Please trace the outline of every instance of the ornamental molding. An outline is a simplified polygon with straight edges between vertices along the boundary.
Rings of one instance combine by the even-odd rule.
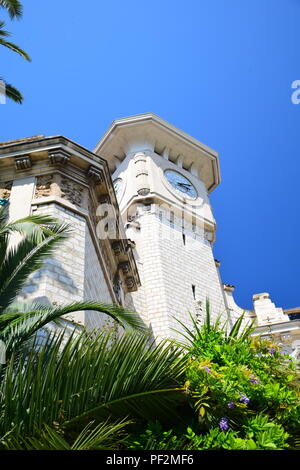
[[[135,281],[133,277],[129,277],[125,279],[125,284],[126,282],[127,289],[129,292],[137,290],[136,289],[136,285]]]
[[[131,272],[131,266],[129,262],[127,261],[119,263],[118,268],[122,270],[123,274],[127,274]]]
[[[107,194],[103,195],[102,194],[99,198],[99,203],[102,204],[111,204],[111,200],[109,195]]]
[[[24,156],[15,157],[15,166],[17,170],[23,170],[28,169],[32,167],[31,159],[29,155],[22,155]]]
[[[104,177],[103,172],[102,170],[92,165],[91,165],[88,170],[87,173],[87,177],[91,179],[98,184],[100,184],[104,181]]]
[[[124,250],[123,243],[120,241],[113,241],[111,245],[114,252],[115,256],[120,256],[123,252],[124,254]]]
[[[70,156],[68,153],[61,149],[57,150],[56,150],[49,152],[49,156],[50,162],[52,165],[58,164],[62,165],[66,165],[70,160]]]
[[[235,286],[233,285],[227,284],[223,284],[224,291],[227,292],[233,292],[235,288]]]

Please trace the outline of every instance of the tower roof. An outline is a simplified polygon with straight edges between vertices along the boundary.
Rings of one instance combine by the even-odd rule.
[[[210,193],[220,182],[220,174],[218,153],[215,151],[153,113],[146,113],[114,120],[94,149],[94,153],[106,159],[108,162],[111,173],[113,173],[118,165],[129,153],[146,150],[150,150],[161,155],[175,163],[180,159],[181,164],[183,168],[197,173]]]

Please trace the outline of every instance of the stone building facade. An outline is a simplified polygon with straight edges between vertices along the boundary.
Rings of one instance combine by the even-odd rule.
[[[2,143],[0,147],[0,197],[9,200],[9,220],[16,220],[31,214],[45,214],[50,215],[71,226],[71,234],[58,251],[46,260],[42,268],[31,276],[18,300],[34,300],[45,303],[54,302],[61,304],[92,299],[107,303],[118,303],[125,304],[125,299],[130,303],[130,294],[140,286],[139,276],[131,246],[125,235],[122,224],[116,223],[114,238],[98,238],[97,233],[97,208],[109,202],[115,222],[120,219],[119,210],[106,161],[62,136],[50,137],[37,136],[37,137],[12,142]],[[105,317],[93,312],[79,312],[67,318],[75,323],[88,328],[101,327]],[[122,268],[125,263],[128,267],[126,274]]]
[[[72,235],[55,255],[47,260],[41,270],[31,276],[22,294],[23,298],[62,303],[78,300],[96,299],[108,303],[119,303],[135,310],[149,327],[155,338],[176,337],[182,326],[190,324],[189,312],[201,319],[205,314],[205,298],[209,298],[212,316],[219,315],[231,325],[244,312],[245,321],[254,320],[257,327],[255,334],[272,337],[283,344],[288,351],[296,356],[300,348],[300,320],[297,320],[298,308],[292,311],[276,308],[266,293],[253,295],[254,307],[252,311],[245,311],[236,305],[233,296],[234,287],[222,282],[219,270],[220,263],[213,256],[216,227],[208,195],[221,183],[218,153],[151,113],[114,121],[92,152],[62,136],[50,137],[39,136],[0,144],[0,197],[10,201],[10,219],[37,213],[50,214],[70,224],[73,229]],[[92,329],[102,327],[103,320],[94,312],[77,313],[69,320]]]

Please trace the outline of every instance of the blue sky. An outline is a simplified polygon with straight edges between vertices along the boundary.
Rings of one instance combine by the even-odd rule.
[[[139,113],[154,112],[219,152],[222,182],[212,195],[211,200],[218,226],[215,255],[221,262],[221,273],[224,282],[236,285],[235,298],[240,307],[252,308],[252,293],[269,292],[275,304],[286,308],[300,306],[299,272],[300,260],[299,235],[299,143],[300,106],[291,103],[292,82],[300,78],[299,42],[300,0],[152,0],[148,2],[139,0],[90,1],[85,3],[78,0],[24,0],[24,18],[12,24],[2,11],[14,41],[30,53],[33,63],[27,63],[10,51],[0,50],[1,74],[23,92],[25,100],[22,106],[11,103],[0,106],[0,141],[42,133],[46,135],[63,134],[91,150],[113,119]]]

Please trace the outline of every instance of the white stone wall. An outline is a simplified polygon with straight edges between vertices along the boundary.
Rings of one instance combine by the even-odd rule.
[[[143,318],[150,324],[155,337],[164,337],[177,336],[173,329],[181,329],[175,317],[185,324],[189,323],[189,312],[194,313],[201,302],[204,317],[206,297],[209,298],[213,318],[222,313],[226,320],[226,314],[223,295],[210,243],[201,235],[196,235],[185,231],[185,245],[183,241],[181,228],[171,225],[167,219],[160,220],[156,206],[152,204],[151,211],[141,211],[139,217],[135,221],[140,223],[140,229],[130,233],[130,238],[134,239],[139,259],[138,265],[143,287],[144,289],[132,294],[137,312],[144,312]],[[192,285],[196,287],[193,294]]]
[[[112,298],[108,290],[104,275],[98,258],[88,226],[86,224],[85,231],[85,254],[84,277],[84,300],[93,300],[100,301],[103,303],[112,304]],[[85,324],[88,329],[98,328],[108,324],[112,324],[108,319],[107,315],[92,311],[88,311],[85,316]]]
[[[34,300],[62,304],[86,300],[94,300],[110,304],[112,300],[93,243],[85,218],[58,204],[51,203],[41,205],[32,213],[37,214],[48,214],[71,226],[72,232],[68,238],[59,247],[51,257],[46,259],[40,270],[30,276],[18,300]],[[88,328],[99,327],[103,326],[104,315],[93,312],[80,312],[68,315],[68,319],[82,325],[86,325]]]

